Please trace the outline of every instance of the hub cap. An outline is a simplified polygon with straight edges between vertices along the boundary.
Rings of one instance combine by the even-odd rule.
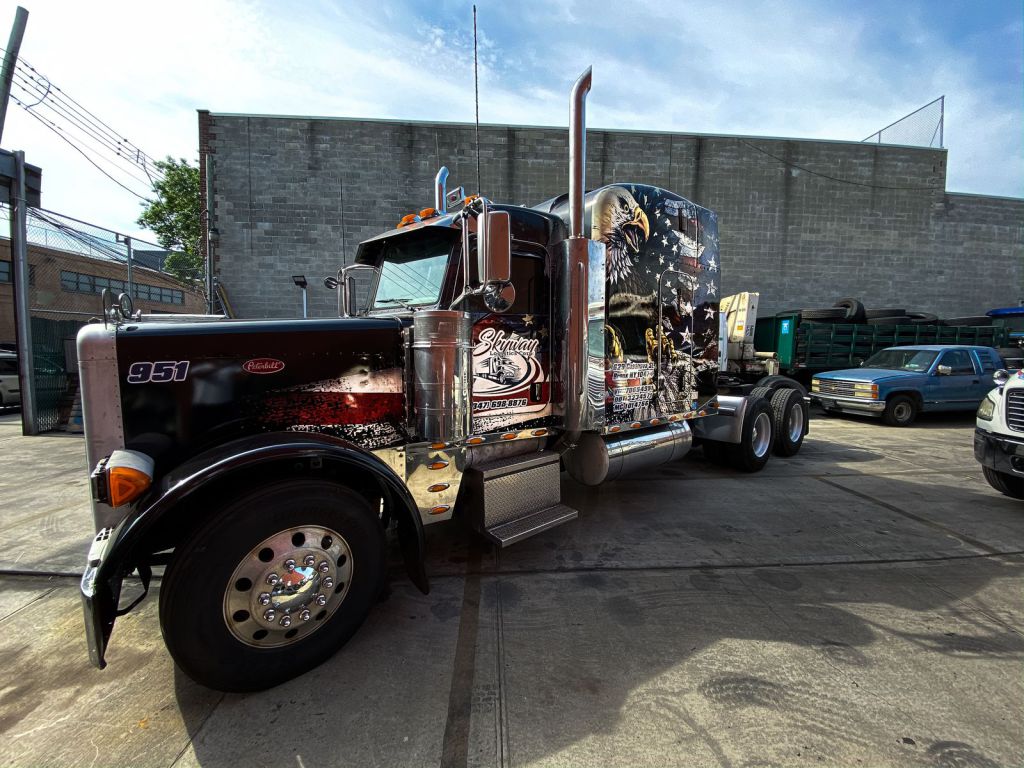
[[[280,532],[266,539],[251,550],[235,569],[226,587],[223,604],[225,624],[236,638],[247,645],[264,648],[281,646],[296,642],[315,631],[335,612],[344,600],[352,578],[353,566],[352,552],[346,541],[336,531],[318,526],[298,526]]]
[[[798,442],[802,437],[804,425],[804,418],[803,409],[800,403],[794,403],[789,412],[788,425],[789,438],[792,443]]]
[[[756,458],[762,458],[767,452],[769,448],[771,439],[771,421],[767,413],[760,413],[756,418],[752,428],[751,441],[752,450]]]
[[[909,403],[905,402],[899,402],[893,409],[893,415],[896,420],[901,422],[909,419],[911,412],[911,407]]]

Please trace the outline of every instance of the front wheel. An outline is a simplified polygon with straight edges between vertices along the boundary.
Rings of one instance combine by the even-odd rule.
[[[912,424],[916,418],[918,411],[917,401],[913,397],[906,395],[894,395],[887,400],[882,416],[884,422],[891,426],[903,427]]]
[[[240,496],[213,513],[212,520],[177,549],[162,584],[160,596],[160,624],[168,650],[180,668],[197,683],[219,690],[237,692],[262,690],[284,682],[321,664],[357,631],[382,590],[385,562],[383,533],[374,510],[360,494],[328,481],[281,481]]]
[[[992,488],[1007,496],[1017,499],[1024,499],[1024,478],[1011,475],[1007,473],[1003,473],[983,465],[982,468],[984,476]]]

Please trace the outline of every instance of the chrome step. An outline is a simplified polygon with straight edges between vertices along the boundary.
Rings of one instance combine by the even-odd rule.
[[[470,519],[474,528],[499,545],[506,546],[578,517],[576,510],[561,504],[560,456],[552,451],[542,451],[501,459],[470,468],[466,473],[465,486]]]
[[[553,506],[528,515],[490,528],[485,531],[485,536],[502,547],[507,546],[561,524],[578,518],[578,511],[563,504],[557,504]]]

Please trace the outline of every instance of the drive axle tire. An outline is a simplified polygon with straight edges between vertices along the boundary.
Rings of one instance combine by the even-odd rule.
[[[919,408],[916,400],[908,395],[894,395],[887,399],[885,409],[882,415],[883,421],[890,426],[902,427],[911,425],[916,418]]]
[[[211,512],[211,520],[176,550],[160,589],[160,622],[167,648],[182,671],[201,685],[223,691],[240,692],[262,690],[289,680],[323,663],[357,631],[381,592],[385,573],[384,537],[376,513],[361,494],[325,480],[280,481],[242,494]]]
[[[773,417],[770,403],[763,397],[751,398],[745,412],[741,435],[741,442],[731,448],[731,463],[740,470],[751,473],[760,471],[768,461],[773,447]]]
[[[1004,495],[1017,499],[1024,499],[1024,478],[1003,473],[986,466],[982,466],[983,473],[990,486]]]
[[[798,454],[807,431],[808,419],[808,409],[802,394],[797,389],[778,389],[773,394],[770,401],[773,415],[774,451],[777,455],[789,457]]]

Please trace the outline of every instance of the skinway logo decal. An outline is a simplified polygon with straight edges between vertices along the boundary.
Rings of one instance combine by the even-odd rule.
[[[279,372],[285,368],[285,363],[280,360],[272,358],[257,358],[246,361],[242,366],[243,370],[252,374],[271,374]]]

